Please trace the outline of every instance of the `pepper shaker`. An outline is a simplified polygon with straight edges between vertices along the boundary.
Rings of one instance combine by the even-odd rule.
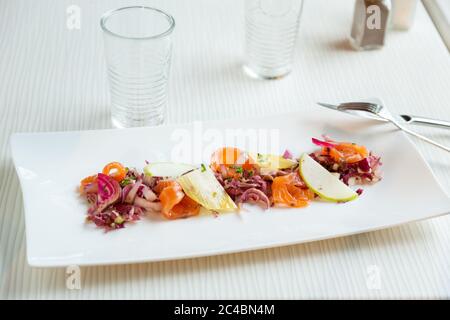
[[[384,46],[387,31],[389,24],[389,19],[391,8],[391,0],[356,0],[355,5],[353,21],[350,38],[351,45],[357,50],[367,50],[378,49]]]

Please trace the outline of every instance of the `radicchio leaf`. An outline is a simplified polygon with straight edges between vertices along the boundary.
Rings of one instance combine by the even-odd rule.
[[[327,141],[323,141],[315,138],[312,138],[312,142],[316,145],[324,147],[334,147],[337,145],[335,144]]]

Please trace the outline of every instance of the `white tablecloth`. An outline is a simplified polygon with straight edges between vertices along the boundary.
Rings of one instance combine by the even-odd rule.
[[[300,245],[244,253],[169,262],[82,268],[81,290],[67,290],[65,269],[34,269],[27,266],[24,219],[21,192],[12,163],[8,140],[12,132],[29,131],[79,130],[110,127],[108,99],[99,16],[108,9],[128,5],[137,1],[42,0],[0,1],[0,203],[0,298],[194,298],[385,298],[402,297],[441,298],[450,297],[450,215],[380,231]],[[240,0],[220,0],[154,1],[149,3],[173,14],[176,21],[168,123],[230,118],[289,111],[308,112],[316,101],[338,101],[377,96],[382,97],[392,111],[450,119],[450,61],[447,49],[422,5],[418,9],[416,22],[410,32],[391,32],[384,50],[358,53],[350,50],[346,40],[351,24],[354,1],[307,1],[304,8],[294,69],[290,76],[280,81],[258,81],[247,78],[241,71],[243,31],[243,8]],[[417,141],[443,187],[450,188],[450,158],[448,154]],[[70,30],[66,27],[67,10],[73,4],[81,9],[81,28]],[[417,129],[450,146],[450,131],[427,128]],[[373,286],[374,276],[381,286]],[[424,188],[417,180],[417,188]]]

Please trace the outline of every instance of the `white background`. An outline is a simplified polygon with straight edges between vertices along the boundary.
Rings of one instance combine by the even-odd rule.
[[[34,269],[27,266],[22,200],[17,178],[12,165],[8,140],[12,132],[92,129],[110,127],[107,84],[99,19],[101,13],[109,9],[137,3],[159,7],[173,14],[176,21],[168,122],[175,123],[268,114],[289,111],[308,112],[318,100],[331,102],[377,96],[383,98],[393,112],[417,114],[450,120],[450,62],[447,49],[422,5],[418,9],[415,25],[409,32],[392,32],[383,51],[356,52],[349,49],[346,39],[350,29],[354,1],[307,1],[304,8],[293,72],[285,80],[264,82],[248,79],[242,72],[243,12],[242,1],[197,0],[185,1],[106,1],[10,0],[0,2],[0,298],[193,298],[391,298],[395,297],[446,298],[450,297],[450,216],[443,217],[381,231],[313,243],[245,253],[162,263],[82,268],[81,290],[67,290],[65,269]],[[418,147],[425,155],[445,189],[450,187],[450,159],[448,154],[418,141]],[[66,28],[67,8],[74,4],[81,8],[81,30],[70,30]],[[449,131],[417,128],[422,132],[450,146]],[[374,271],[379,271],[380,289],[373,289]],[[417,180],[417,188],[423,187]]]

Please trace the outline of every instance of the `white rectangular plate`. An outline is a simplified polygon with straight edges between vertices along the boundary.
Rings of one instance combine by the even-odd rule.
[[[29,264],[33,266],[50,266],[115,264],[187,258],[235,252],[293,244],[369,231],[445,214],[450,211],[450,200],[436,180],[427,164],[406,136],[388,124],[381,124],[324,110],[314,112],[280,115],[256,119],[227,121],[147,128],[52,133],[16,134],[11,139],[13,158],[22,188],[26,221],[27,255]],[[171,160],[208,162],[208,148],[223,146],[222,135],[240,128],[246,130],[256,129],[261,138],[267,133],[279,134],[278,153],[288,148],[296,155],[314,150],[311,139],[325,133],[338,140],[352,141],[366,146],[382,156],[384,179],[376,185],[364,187],[364,194],[355,201],[343,204],[314,201],[307,208],[295,209],[272,208],[266,211],[250,205],[239,213],[222,214],[217,217],[206,215],[182,220],[170,221],[155,217],[146,217],[137,223],[120,230],[107,233],[84,221],[87,204],[78,196],[76,189],[81,178],[100,171],[104,164],[115,160],[141,169],[145,160],[152,161]],[[183,151],[191,151],[196,158],[182,157]],[[246,147],[239,140],[237,147]],[[220,139],[211,142],[212,136]],[[260,152],[267,152],[262,145]]]

